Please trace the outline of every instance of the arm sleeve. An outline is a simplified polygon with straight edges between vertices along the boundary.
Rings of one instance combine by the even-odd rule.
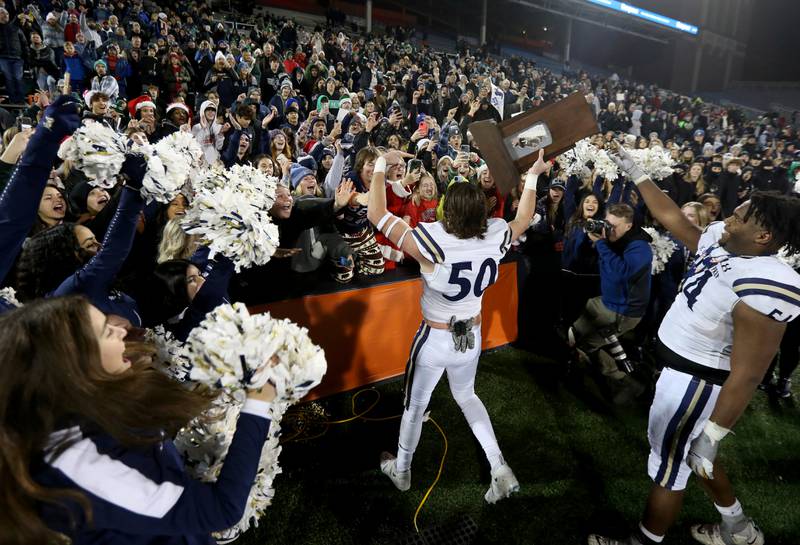
[[[108,293],[111,285],[129,253],[132,246],[139,215],[143,208],[144,202],[138,190],[126,187],[123,192],[118,209],[112,220],[100,250],[87,264],[63,282],[54,292],[52,296],[60,296],[77,293],[83,293],[90,296],[101,297]]]
[[[330,169],[326,176],[323,186],[324,193],[326,197],[333,198],[337,189],[341,183],[345,162],[344,156],[341,152],[337,152]]]
[[[6,187],[15,168],[15,164],[10,164],[0,160],[0,195],[4,191]]]
[[[240,140],[241,138],[242,131],[240,130],[233,129],[233,133],[229,139],[227,145],[222,152],[222,156],[223,162],[226,168],[230,168],[235,162]]]
[[[442,249],[436,241],[429,230],[423,223],[419,223],[412,231],[413,239],[415,241],[420,252],[423,257],[435,264],[442,264],[445,260],[445,255]]]
[[[569,176],[567,180],[563,201],[564,217],[568,219],[572,217],[577,207],[576,196],[578,190],[579,184],[578,180],[576,176]]]
[[[612,189],[606,204],[608,205],[621,203],[623,198],[623,191],[625,184],[623,178],[618,178],[612,182]]]
[[[369,145],[369,135],[366,131],[362,131],[362,132],[355,136],[351,153],[355,156],[359,151]]]
[[[593,194],[597,197],[600,202],[608,204],[603,194],[603,182],[604,182],[603,178],[598,176],[595,179],[592,186],[592,190]]]
[[[35,220],[41,198],[49,176],[51,167],[59,146],[58,142],[45,138],[44,129],[37,128],[16,168],[11,174],[7,184],[0,195],[0,280],[5,278],[12,266]]]

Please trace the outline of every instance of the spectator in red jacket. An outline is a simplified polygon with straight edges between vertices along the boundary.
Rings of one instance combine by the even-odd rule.
[[[425,171],[416,186],[409,201],[403,207],[401,213],[404,220],[412,228],[416,227],[418,223],[427,223],[436,221],[436,211],[439,200],[436,184],[432,175]]]

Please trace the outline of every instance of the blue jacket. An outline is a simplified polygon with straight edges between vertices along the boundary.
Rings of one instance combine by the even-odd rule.
[[[640,317],[644,315],[649,301],[652,262],[653,256],[649,243],[651,237],[639,228],[635,227],[624,236],[613,243],[609,243],[605,240],[599,240],[596,245],[599,256],[602,301],[605,306],[616,313],[630,317]]]
[[[70,73],[70,78],[79,81],[84,81],[86,78],[86,69],[84,65],[84,60],[79,54],[71,57],[67,56],[63,56],[62,67],[62,71]]]
[[[562,268],[577,274],[590,274],[595,275],[599,274],[598,259],[598,254],[591,241],[583,229],[580,225],[575,225],[566,233],[561,257]]]
[[[44,456],[32,465],[32,476],[40,484],[48,488],[72,489],[83,493],[92,506],[93,526],[88,525],[81,509],[73,501],[65,504],[75,516],[77,530],[71,529],[66,511],[44,503],[40,508],[41,517],[49,527],[70,537],[73,544],[156,545],[215,545],[209,533],[226,529],[239,522],[244,513],[247,498],[255,478],[262,448],[268,434],[270,422],[266,417],[266,404],[248,399],[243,409],[223,467],[215,483],[201,483],[186,473],[180,454],[169,439],[148,448],[128,448],[103,432],[71,427],[68,432],[77,434],[77,441],[54,460]]]
[[[143,208],[144,202],[138,190],[125,187],[117,210],[105,236],[101,249],[87,264],[65,280],[50,296],[62,296],[72,294],[83,294],[103,313],[116,315],[124,317],[137,327],[141,327],[141,320],[136,303],[130,296],[112,289],[111,286],[128,255],[132,246],[139,215]]]

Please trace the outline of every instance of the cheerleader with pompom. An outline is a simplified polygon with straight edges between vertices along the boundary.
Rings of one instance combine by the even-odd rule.
[[[251,488],[257,477],[263,446],[272,438],[270,416],[276,389],[267,382],[244,390],[227,453],[215,482],[202,482],[190,476],[171,437],[209,406],[212,397],[203,390],[191,390],[150,367],[146,357],[130,360],[125,341],[126,329],[111,324],[106,316],[81,297],[40,299],[0,317],[0,376],[0,428],[3,432],[5,461],[0,467],[0,495],[19,499],[0,510],[0,542],[52,543],[69,539],[74,543],[103,541],[118,544],[175,544],[192,543],[216,545],[212,534],[235,526],[250,509]],[[271,360],[268,353],[261,365]]]

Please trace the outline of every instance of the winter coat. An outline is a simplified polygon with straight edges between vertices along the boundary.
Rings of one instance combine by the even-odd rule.
[[[24,34],[14,21],[0,25],[0,58],[15,59],[22,59],[26,55],[27,47],[27,41]]]
[[[652,251],[650,247],[651,237],[640,228],[635,227],[614,243],[603,239],[596,242],[595,247],[599,255],[602,301],[605,306],[616,313],[630,317],[640,317],[644,315],[649,301],[652,259]]]

